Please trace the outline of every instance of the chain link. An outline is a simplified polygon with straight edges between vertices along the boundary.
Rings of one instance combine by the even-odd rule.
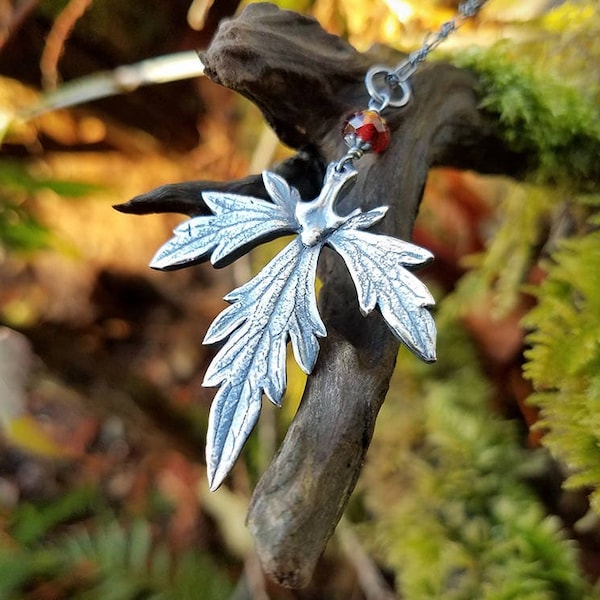
[[[438,32],[431,32],[427,34],[420,48],[410,53],[407,58],[392,69],[386,66],[376,65],[369,70],[365,78],[365,83],[368,92],[371,97],[370,108],[381,111],[388,106],[399,107],[406,105],[412,96],[408,80],[415,72],[419,63],[424,62],[430,53],[434,50],[469,19],[473,17],[488,0],[466,0],[459,3],[457,14],[453,19],[442,24]]]

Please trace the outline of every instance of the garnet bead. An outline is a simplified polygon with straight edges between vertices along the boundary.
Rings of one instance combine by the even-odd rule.
[[[376,153],[380,153],[386,150],[389,145],[391,136],[390,130],[385,121],[376,110],[366,110],[354,113],[347,118],[343,125],[342,132],[345,140],[349,145],[353,145],[357,142],[369,145],[369,150]]]

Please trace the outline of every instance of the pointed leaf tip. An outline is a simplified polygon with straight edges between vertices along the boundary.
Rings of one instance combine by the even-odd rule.
[[[157,256],[156,256],[149,262],[149,267],[155,270],[167,270],[166,261]]]
[[[167,265],[165,260],[164,257],[161,257],[157,255],[155,255],[152,259],[149,264],[149,267],[156,270],[166,270]]]
[[[180,261],[174,260],[169,253],[165,253],[163,246],[155,255],[151,260],[149,264],[149,267],[155,270],[165,271],[178,269],[189,265],[191,261]]]
[[[209,489],[212,493],[213,492],[217,491],[222,484],[227,474],[228,473],[222,474],[218,474],[217,472],[213,472],[210,468],[207,470],[207,474]],[[219,475],[219,477],[216,476]]]

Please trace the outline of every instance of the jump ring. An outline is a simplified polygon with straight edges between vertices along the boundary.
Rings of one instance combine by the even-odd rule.
[[[369,104],[373,109],[382,110],[388,106],[396,107],[398,108],[406,105],[410,100],[412,94],[411,89],[407,81],[402,81],[391,87],[388,78],[395,73],[386,66],[377,65],[369,69],[365,77],[365,85],[368,92],[374,102],[380,105],[379,109]]]

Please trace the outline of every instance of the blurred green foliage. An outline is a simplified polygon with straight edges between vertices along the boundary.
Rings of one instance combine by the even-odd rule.
[[[364,496],[374,521],[362,529],[372,548],[396,574],[399,589],[407,600],[437,599],[452,600],[579,600],[593,597],[593,592],[579,572],[575,545],[565,537],[559,518],[551,517],[524,478],[545,465],[539,456],[524,449],[515,424],[494,416],[490,410],[491,390],[478,364],[478,355],[460,326],[445,318],[440,324],[440,362],[428,372],[408,357],[400,362],[392,389],[379,420],[373,455],[379,458],[368,463]]]
[[[15,252],[31,252],[54,246],[58,241],[52,232],[51,227],[41,223],[35,214],[33,202],[38,194],[47,191],[65,198],[77,198],[86,197],[100,189],[98,186],[83,182],[59,180],[34,175],[24,163],[5,159],[0,161],[0,249]]]
[[[38,250],[50,246],[52,239],[52,235],[48,229],[44,226],[25,208],[6,199],[0,198],[0,245],[8,250],[25,252]]]
[[[538,427],[545,429],[544,443],[562,460],[568,465],[571,473],[567,485],[590,488],[592,507],[600,515],[600,232],[594,231],[586,235],[563,240],[547,265],[548,276],[534,292],[539,304],[526,316],[525,325],[531,330],[527,338],[530,348],[526,353],[525,374],[532,382],[536,390],[530,401],[540,407],[542,412]]]
[[[140,600],[191,600],[198,598],[209,600],[223,600],[231,596],[232,586],[226,574],[219,570],[209,555],[191,550],[176,553],[164,542],[156,541],[156,527],[142,517],[122,525],[107,506],[98,489],[93,487],[74,488],[54,501],[43,504],[22,504],[11,516],[8,532],[11,536],[10,541],[4,538],[0,541],[0,598],[7,600],[19,600],[26,597],[36,597],[35,590],[45,586],[57,597],[67,597],[76,600]]]
[[[29,502],[20,503],[11,514],[9,520],[12,537],[16,543],[26,547],[36,543],[43,538],[59,525],[77,518],[84,518],[96,508],[99,501],[98,490],[92,486],[77,488],[51,502],[36,504]]]
[[[530,184],[518,184],[506,181],[501,201],[496,208],[497,218],[493,233],[484,252],[469,256],[464,262],[469,268],[458,282],[455,291],[444,300],[443,311],[462,317],[489,296],[494,317],[504,317],[518,305],[524,286],[528,280],[532,266],[536,263],[539,252],[547,246],[551,229],[560,225],[555,221],[564,207],[564,194],[548,186],[537,186]]]
[[[599,276],[600,238],[597,234],[600,178],[598,158],[600,151],[599,68],[589,60],[585,78],[579,70],[572,75],[555,55],[556,50],[547,41],[533,50],[529,40],[523,46],[501,43],[487,50],[473,50],[459,56],[456,63],[472,69],[478,77],[483,108],[499,116],[500,133],[514,148],[534,157],[531,180],[545,185],[512,185],[498,209],[499,224],[485,252],[469,261],[474,268],[460,280],[456,293],[447,300],[446,307],[456,314],[463,314],[489,293],[500,315],[513,309],[524,291],[534,296],[538,304],[522,322],[528,330],[525,373],[536,389],[529,401],[541,409],[539,428],[545,432],[543,441],[571,473],[567,483],[591,488],[592,507],[600,514],[600,422],[597,416],[600,399],[598,368],[600,364],[600,280]],[[598,48],[597,39],[590,34],[599,26],[589,3],[567,3],[543,19],[550,40],[565,37],[583,55]],[[533,285],[529,279],[534,268],[544,275],[541,285]],[[577,59],[571,49],[570,63]]]

